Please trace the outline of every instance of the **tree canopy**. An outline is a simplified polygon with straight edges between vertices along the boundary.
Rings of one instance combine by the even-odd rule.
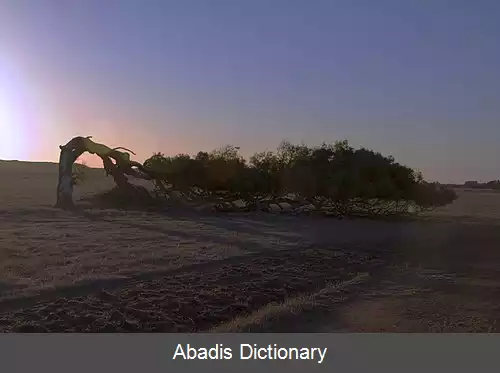
[[[420,173],[395,161],[393,157],[363,148],[355,149],[349,145],[347,141],[338,141],[333,144],[324,144],[314,147],[310,147],[304,144],[297,145],[284,141],[279,146],[276,151],[267,151],[254,154],[247,162],[239,153],[239,148],[229,145],[209,152],[199,152],[193,157],[183,154],[170,157],[158,152],[144,162],[144,168],[164,175],[156,183],[168,182],[178,189],[185,190],[197,187],[209,193],[224,191],[236,197],[246,200],[253,200],[266,196],[277,197],[292,194],[317,206],[332,205],[349,210],[353,206],[363,204],[394,206],[388,210],[400,211],[408,210],[409,203],[423,210],[445,205],[454,201],[457,197],[454,191],[446,188],[437,183],[426,182]]]

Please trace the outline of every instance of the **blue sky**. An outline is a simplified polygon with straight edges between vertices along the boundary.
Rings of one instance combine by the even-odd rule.
[[[240,146],[244,155],[276,147],[282,139],[314,145],[347,138],[353,145],[375,149],[423,172],[426,178],[439,181],[488,180],[500,177],[500,2],[484,0],[393,0],[301,0],[177,0],[0,0],[0,159],[57,160],[59,145],[77,135],[92,135],[97,142],[134,149],[141,161],[157,150],[170,154],[212,149],[228,143]]]

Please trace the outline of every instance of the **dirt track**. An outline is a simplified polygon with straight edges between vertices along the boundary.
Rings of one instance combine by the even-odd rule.
[[[231,321],[236,317],[248,318],[249,322],[233,331],[435,331],[498,331],[500,309],[495,302],[500,292],[500,237],[499,220],[493,210],[499,203],[500,195],[464,194],[460,204],[435,215],[446,218],[440,222],[382,222],[259,215],[205,215],[174,211],[157,214],[114,210],[88,209],[79,213],[64,212],[50,208],[54,179],[34,173],[33,182],[2,184],[0,216],[0,331],[164,331],[204,331]],[[273,302],[279,303],[304,294],[312,295],[314,301],[298,313],[280,314],[280,318],[266,324],[252,323],[255,314]],[[482,206],[483,215],[465,217],[458,214],[460,206]],[[350,283],[360,273],[369,275],[362,282]]]

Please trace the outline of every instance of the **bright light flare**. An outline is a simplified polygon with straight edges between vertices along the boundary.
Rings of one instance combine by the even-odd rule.
[[[29,143],[34,141],[29,139],[31,118],[31,106],[29,101],[30,91],[26,89],[23,77],[16,65],[5,59],[0,57],[0,159],[9,160],[26,160],[30,155]]]
[[[16,113],[16,108],[13,104],[13,100],[10,99],[4,87],[0,85],[0,159],[21,159],[26,149],[23,149],[23,124],[19,122]]]

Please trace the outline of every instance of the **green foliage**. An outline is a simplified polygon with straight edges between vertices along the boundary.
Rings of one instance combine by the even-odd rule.
[[[447,189],[436,183],[426,183],[419,172],[396,162],[392,156],[387,157],[377,152],[363,148],[355,149],[350,146],[347,141],[339,141],[332,144],[323,144],[317,147],[309,147],[303,144],[296,145],[283,141],[275,152],[268,151],[254,154],[247,163],[239,153],[239,148],[229,145],[209,153],[200,152],[194,157],[182,154],[170,158],[157,152],[143,164],[146,168],[160,172],[168,182],[181,189],[198,187],[208,192],[225,191],[250,201],[263,196],[281,196],[292,193],[305,200],[346,206],[355,201],[382,201],[399,206],[401,201],[411,202],[421,209],[426,209],[445,205],[454,201],[457,196],[453,190]]]

